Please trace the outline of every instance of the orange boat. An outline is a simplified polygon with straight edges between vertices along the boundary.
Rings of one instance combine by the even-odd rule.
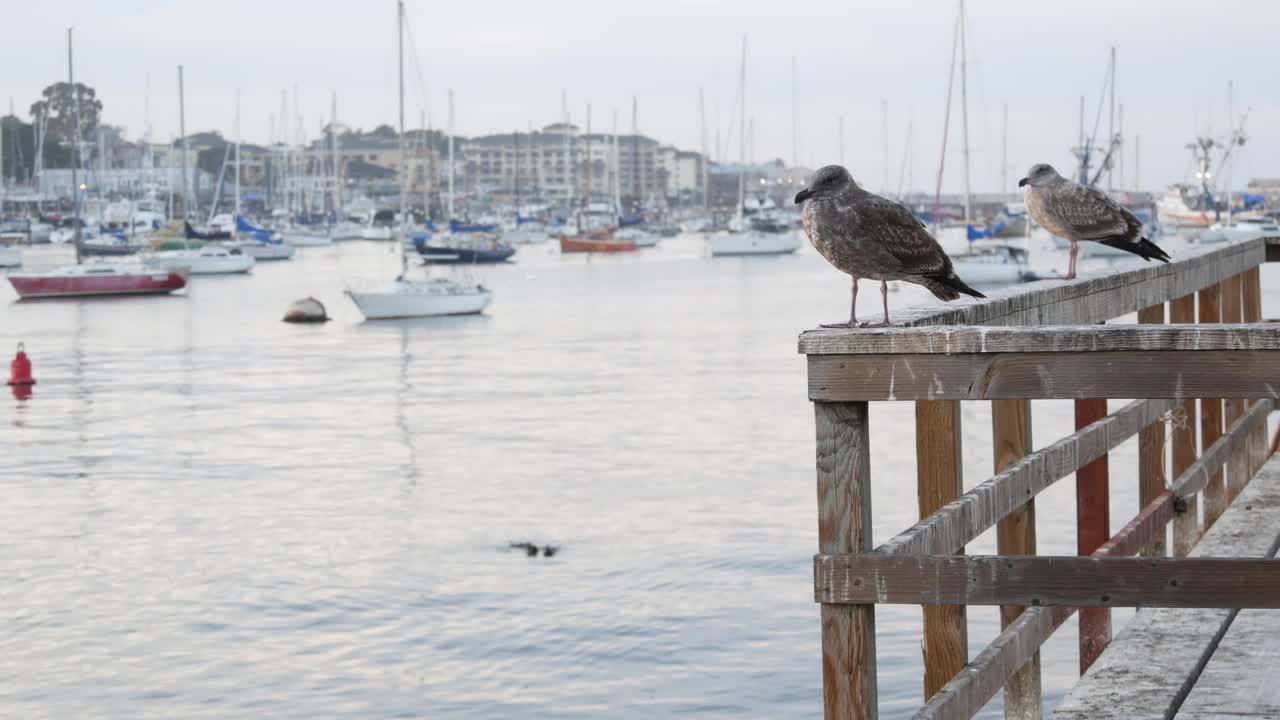
[[[612,228],[589,233],[585,236],[573,236],[561,235],[559,239],[561,253],[578,252],[617,252],[634,251],[638,248],[633,241],[615,239]]]

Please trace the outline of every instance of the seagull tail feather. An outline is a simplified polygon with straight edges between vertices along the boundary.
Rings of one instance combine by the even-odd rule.
[[[944,301],[959,299],[961,293],[977,298],[985,298],[986,296],[969,286],[953,272],[925,276],[928,281],[925,285],[936,297]]]
[[[1157,259],[1167,264],[1170,260],[1170,256],[1156,244],[1145,238],[1139,238],[1136,242],[1124,236],[1113,236],[1097,241],[1102,244],[1132,253],[1147,261]]]

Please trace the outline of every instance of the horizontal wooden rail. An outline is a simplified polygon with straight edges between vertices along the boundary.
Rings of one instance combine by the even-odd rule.
[[[1280,352],[1271,350],[1173,351],[1025,352],[989,354],[970,353],[953,355],[808,355],[809,399],[831,402],[864,401],[1130,398],[1237,398],[1280,397]]]
[[[922,555],[953,553],[993,526],[1001,519],[1046,488],[1108,452],[1177,406],[1173,400],[1138,400],[1128,404],[1116,412],[1044,448],[1019,459],[1004,471],[966,492],[914,526],[890,540],[876,550],[880,553]]]
[[[810,355],[937,354],[1040,353],[1067,353],[1097,351],[1147,351],[1280,350],[1280,327],[1273,323],[1237,323],[1232,324],[1078,325],[998,327],[967,326],[888,327],[820,330],[804,333],[799,342],[800,353]]]
[[[815,600],[820,603],[843,604],[1003,605],[1091,607],[1167,607],[1280,608],[1280,560],[1248,558],[1168,558],[1048,556],[890,556],[874,554],[815,555]]]
[[[890,318],[893,326],[949,325],[1026,326],[1084,324],[1098,323],[1191,293],[1245,271],[1266,261],[1266,238],[1233,243],[1179,248],[1171,264],[1147,264],[1069,281],[1044,280],[993,293],[987,299],[896,310]]]

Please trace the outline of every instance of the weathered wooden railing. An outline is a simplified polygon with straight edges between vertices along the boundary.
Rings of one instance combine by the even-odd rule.
[[[890,328],[808,331],[799,340],[808,362],[808,391],[816,411],[819,553],[815,558],[815,600],[821,604],[824,702],[827,718],[874,718],[877,714],[875,603],[919,604],[924,607],[924,704],[916,718],[970,718],[1004,688],[1005,717],[1038,718],[1041,714],[1039,647],[1078,608],[1082,673],[1110,642],[1110,607],[1280,607],[1280,566],[1277,560],[1184,557],[1266,460],[1266,421],[1280,393],[1280,326],[1262,325],[1258,267],[1280,257],[1279,238],[1179,251],[1177,261],[1072,281],[1042,281],[981,301],[897,313]],[[871,547],[870,401],[915,401],[920,522],[879,547]],[[1036,556],[1035,496],[1072,472],[1076,474],[1078,557]],[[991,401],[995,476],[966,492],[961,484],[961,400]],[[1138,435],[1140,512],[1114,535],[1108,528],[1108,452]],[[1077,432],[1032,452],[1030,406],[1032,399],[1075,400]],[[969,657],[965,613],[967,605],[999,605],[1003,630],[990,645]],[[964,545],[996,526],[998,557],[966,557]],[[1097,324],[1137,311],[1138,325]],[[1164,429],[1167,417],[1175,418],[1170,460]],[[1108,415],[1107,398],[1133,400]],[[1166,527],[1172,522],[1172,557],[1166,557]],[[1197,403],[1202,450],[1196,447]]]

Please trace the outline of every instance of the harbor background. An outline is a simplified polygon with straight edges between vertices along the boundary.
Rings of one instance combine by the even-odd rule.
[[[0,601],[8,610],[0,644],[0,716],[25,718],[138,717],[813,717],[821,708],[817,607],[812,600],[811,557],[816,550],[812,415],[796,333],[846,315],[849,284],[810,249],[778,258],[710,259],[699,237],[682,236],[630,257],[561,256],[549,245],[521,247],[517,264],[471,271],[499,297],[488,316],[363,324],[342,285],[384,275],[398,262],[388,244],[359,242],[305,249],[290,263],[259,265],[252,275],[202,278],[180,295],[158,298],[12,304],[9,287],[0,288],[0,348],[25,341],[39,381],[30,400],[0,402],[0,479],[7,497],[0,514]],[[914,455],[895,436],[912,437],[913,406],[877,405],[872,425],[875,527],[883,534],[908,526],[916,515]],[[901,718],[921,701],[918,608],[878,608],[881,714]],[[1073,554],[1074,489],[1060,482],[1038,501],[1042,553]],[[989,403],[964,403],[966,487],[991,475]],[[1045,654],[1046,703],[1054,703],[1076,678],[1073,630],[1057,633]],[[1111,454],[1113,508],[1137,508],[1136,441]],[[309,294],[324,300],[335,320],[323,326],[289,326],[278,322],[286,303]],[[1072,427],[1071,402],[1035,402],[1035,438],[1058,438]],[[971,648],[995,636],[997,612],[970,611]],[[528,558],[506,545],[523,539],[563,546],[554,558]],[[1262,266],[1263,316],[1277,315],[1275,265]],[[889,297],[895,308],[935,301],[906,285]],[[1034,248],[1033,268],[1062,267],[1066,253]],[[864,314],[879,304],[874,283],[863,283]],[[993,552],[994,538],[982,537],[969,552]]]

